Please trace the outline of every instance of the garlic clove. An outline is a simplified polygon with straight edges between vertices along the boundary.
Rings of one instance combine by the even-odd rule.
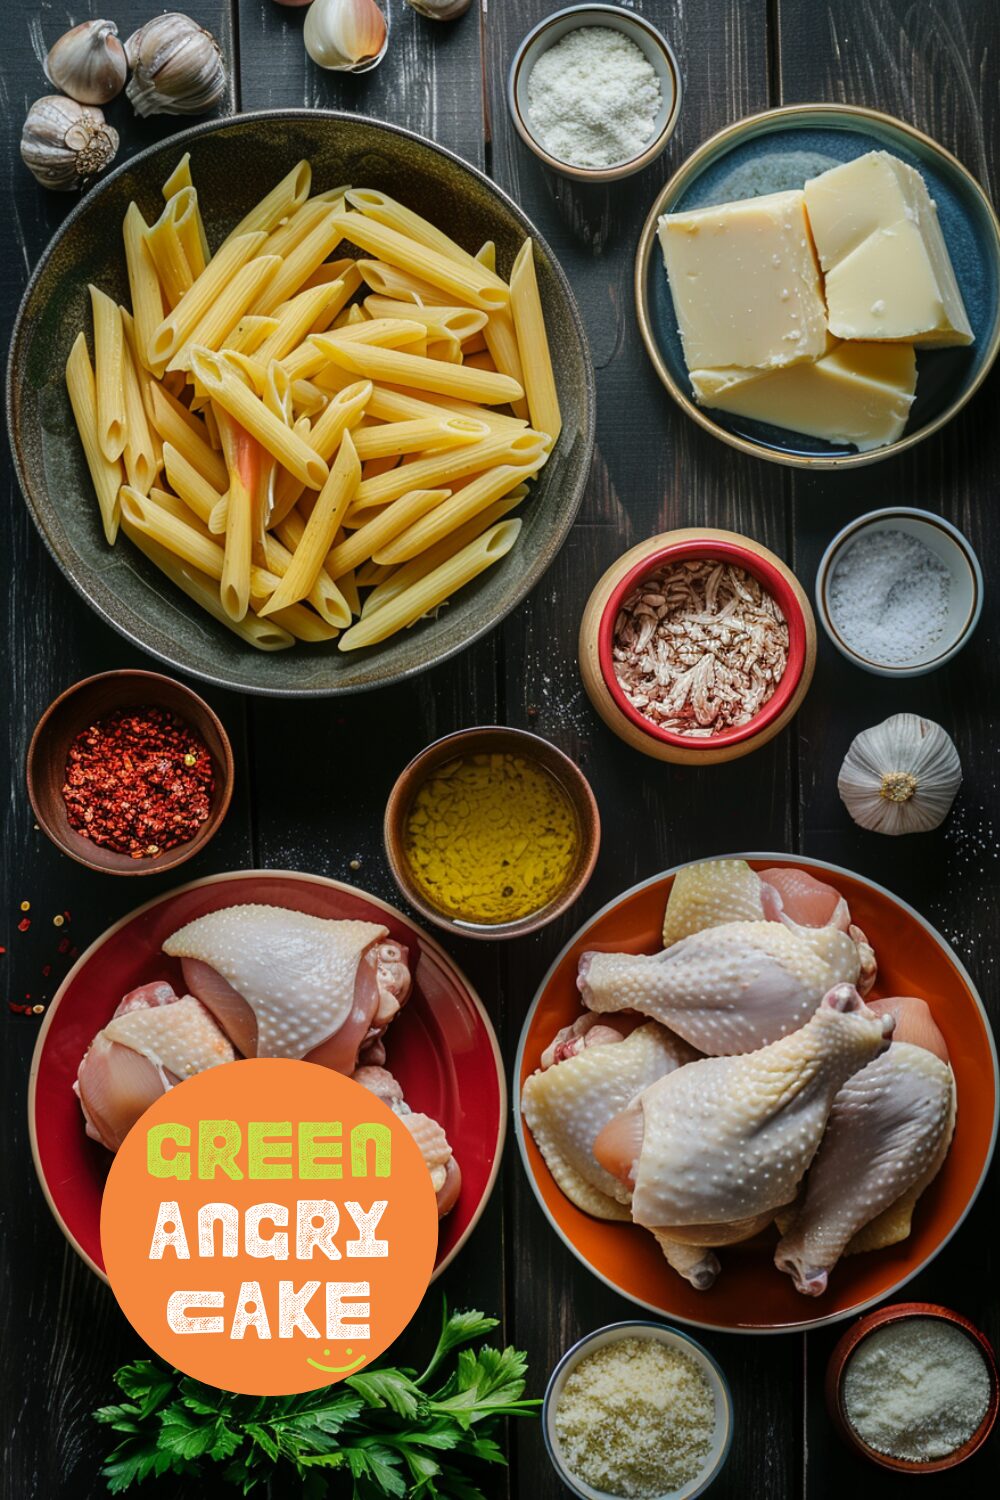
[[[118,151],[119,134],[107,123],[101,110],[59,95],[49,95],[36,100],[30,108],[23,128],[20,149],[24,163],[42,185],[56,191],[73,191],[110,164]]]
[[[152,19],[128,38],[125,44],[126,57],[134,72],[125,90],[137,113],[144,117],[155,114],[197,114],[207,112],[219,102],[226,90],[227,80],[221,49],[213,35],[183,13],[167,13]]]
[[[124,50],[117,38],[117,27],[112,21],[95,19],[76,26],[59,38],[49,51],[43,68],[49,81],[76,102],[87,105],[99,105],[107,103],[121,92],[127,76],[127,62]]]
[[[838,791],[848,811],[858,826],[892,836],[934,830],[946,819],[962,781],[961,763],[953,741],[941,725],[912,714],[898,714],[858,735],[850,746],[838,779]]]
[[[360,73],[368,71],[380,63],[388,47],[388,24],[385,16],[374,0],[313,0],[305,21],[303,34],[306,50],[311,59],[324,69]]]
[[[429,19],[437,21],[448,21],[456,19],[467,11],[471,0],[406,0],[407,4],[419,14]]]

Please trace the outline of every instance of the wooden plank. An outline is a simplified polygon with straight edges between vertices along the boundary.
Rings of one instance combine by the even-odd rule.
[[[999,1016],[992,943],[1000,917],[1000,877],[995,810],[995,752],[990,714],[997,701],[996,639],[999,613],[990,589],[977,637],[951,666],[922,678],[892,683],[868,675],[843,660],[824,639],[814,686],[798,722],[802,746],[800,792],[804,850],[872,877],[912,904],[948,937],[975,978],[996,1026]],[[829,0],[818,6],[798,0],[777,0],[777,58],[782,104],[822,99],[874,107],[916,125],[958,156],[996,199],[1000,176],[1000,112],[991,75],[1000,41],[1000,19],[995,8],[959,0],[924,7],[897,0]],[[1000,532],[996,521],[998,388],[994,378],[945,431],[898,459],[850,473],[791,477],[795,569],[808,587],[831,535],[854,516],[895,501],[923,507],[946,516],[969,536],[989,580],[1000,567]],[[854,828],[836,794],[836,775],[853,735],[897,711],[918,712],[943,724],[957,741],[965,778],[959,802],[946,828],[921,838],[885,839]],[[944,1254],[901,1295],[957,1307],[997,1340],[1000,1316],[989,1289],[995,1259],[986,1205],[998,1182],[996,1168],[979,1204]],[[874,1476],[833,1437],[823,1404],[822,1381],[835,1332],[808,1340],[808,1496],[817,1499],[850,1487],[862,1494],[894,1495],[901,1482]],[[978,1494],[996,1466],[988,1455],[941,1479],[942,1496]]]
[[[250,850],[243,702],[234,694],[206,691],[233,739],[238,788],[227,821],[210,847],[180,872],[136,881],[90,874],[58,853],[34,826],[23,782],[24,755],[33,725],[50,700],[77,679],[103,670],[130,666],[155,669],[157,664],[98,621],[51,561],[26,511],[5,449],[2,460],[6,539],[1,558],[0,605],[11,692],[5,750],[11,789],[2,843],[4,906],[3,998],[21,1003],[27,994],[44,1004],[73,960],[57,951],[60,937],[68,934],[74,950],[82,950],[121,914],[185,880],[245,864]],[[11,1210],[2,1216],[3,1253],[0,1286],[0,1399],[10,1431],[0,1488],[12,1500],[90,1500],[107,1493],[97,1471],[106,1443],[90,1418],[91,1409],[113,1398],[113,1369],[142,1352],[141,1343],[120,1315],[110,1291],[87,1270],[62,1238],[36,1182],[27,1137],[26,1080],[39,1019],[13,1015],[4,1003],[1,1095],[5,1102],[5,1136],[0,1193]],[[31,0],[13,0],[4,11],[5,35],[0,71],[7,124],[5,252],[0,269],[3,324],[9,328],[29,272],[77,196],[45,192],[18,160],[16,142],[27,106],[50,91],[38,59],[71,21],[68,14],[40,8]],[[118,161],[191,122],[163,117],[139,122],[124,95],[105,110],[122,137]],[[233,54],[229,0],[197,0],[188,11],[215,33],[231,61]],[[92,2],[74,7],[73,22],[104,11]],[[29,931],[19,932],[20,901],[31,902]],[[59,930],[51,919],[67,909],[71,919]],[[164,1496],[195,1493],[166,1483]]]
[[[768,101],[765,4],[720,3],[709,7],[638,5],[666,34],[678,56],[685,93],[678,129],[664,156],[640,175],[606,187],[581,186],[546,171],[514,134],[504,93],[509,60],[525,31],[552,9],[542,0],[511,6],[489,6],[486,50],[494,176],[536,223],[567,271],[587,326],[598,384],[597,454],[579,521],[545,580],[503,628],[504,657],[518,666],[505,677],[505,718],[550,738],[581,764],[594,787],[603,815],[602,854],[589,888],[571,913],[532,940],[506,948],[506,992],[520,1000],[507,1025],[506,1054],[513,1057],[525,1008],[558,948],[588,915],[638,880],[690,858],[742,848],[781,849],[795,846],[790,733],[745,760],[697,772],[642,758],[613,737],[588,706],[577,667],[577,629],[586,598],[604,570],[632,544],[662,530],[701,522],[748,533],[786,555],[788,535],[778,476],[718,445],[679,412],[659,384],[642,346],[634,313],[633,262],[639,231],[658,187],[705,137],[735,117],[766,106]],[[629,1305],[599,1285],[570,1255],[547,1226],[517,1162],[509,1165],[508,1283],[515,1291],[512,1336],[528,1348],[537,1388],[566,1347],[590,1328],[631,1315]],[[798,1341],[705,1337],[732,1380],[738,1418],[733,1458],[713,1493],[790,1495],[796,1474]],[[515,1491],[545,1500],[563,1492],[546,1460],[539,1430],[519,1429],[514,1436]]]

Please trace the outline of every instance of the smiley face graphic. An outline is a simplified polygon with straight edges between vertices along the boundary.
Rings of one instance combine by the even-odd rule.
[[[351,1373],[365,1363],[367,1356],[363,1355],[353,1359],[350,1363],[337,1367],[320,1363],[311,1358],[307,1358],[307,1364],[316,1369],[325,1373],[336,1374],[344,1374]],[[347,1348],[344,1353],[349,1359],[353,1352],[352,1348]],[[330,1348],[322,1350],[324,1357],[329,1357],[331,1353]]]

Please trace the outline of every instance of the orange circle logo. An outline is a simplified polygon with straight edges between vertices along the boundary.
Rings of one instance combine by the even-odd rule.
[[[155,1353],[198,1380],[244,1395],[294,1394],[336,1382],[368,1365],[393,1342],[413,1316],[429,1283],[438,1242],[435,1192],[419,1148],[402,1121],[372,1093],[343,1075],[304,1061],[254,1059],[212,1068],[170,1089],[143,1114],[112,1161],[100,1216],[102,1249],[111,1287],[130,1323]]]

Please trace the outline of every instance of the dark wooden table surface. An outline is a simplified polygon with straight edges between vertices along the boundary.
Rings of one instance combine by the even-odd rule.
[[[683,860],[743,849],[807,852],[877,879],[911,902],[950,938],[997,1015],[996,941],[1000,932],[997,779],[1000,534],[1000,373],[944,432],[903,458],[845,474],[803,475],[739,456],[685,420],[656,381],[640,342],[633,311],[632,266],[638,230],[659,184],[710,133],[740,116],[784,102],[837,100],[879,107],[917,125],[952,150],[995,195],[1000,184],[1000,15],[995,0],[635,0],[672,40],[685,82],[680,125],[664,157],[641,175],[607,188],[582,188],[546,173],[513,133],[505,101],[506,67],[525,29],[557,6],[542,0],[480,0],[456,24],[435,26],[391,0],[392,44],[384,66],[365,78],[320,73],[306,59],[301,12],[263,0],[183,0],[188,10],[217,34],[231,67],[230,110],[289,106],[344,107],[409,126],[482,167],[521,203],[561,258],[583,310],[598,378],[598,438],[592,476],[577,525],[545,580],[500,629],[453,662],[397,689],[340,701],[279,704],[208,691],[235,742],[238,792],[223,831],[184,876],[255,866],[299,869],[352,880],[385,899],[396,896],[380,847],[381,808],[395,772],[426,742],[458,727],[489,721],[529,727],[553,740],[582,764],[600,801],[605,837],[595,877],[574,911],[534,938],[506,945],[450,945],[488,1002],[510,1065],[524,1012],[551,957],[590,912],[636,881]],[[581,689],[574,650],[580,610],[599,573],[629,545],[667,527],[706,522],[761,539],[790,562],[808,589],[825,542],[850,517],[894,499],[943,513],[971,538],[988,576],[987,607],[974,644],[943,672],[890,684],[853,669],[823,641],[813,689],[793,726],[752,758],[702,772],[663,766],[629,751],[596,720]],[[140,1349],[111,1296],[66,1246],[35,1183],[25,1123],[26,1079],[37,1023],[4,1007],[0,1293],[0,1404],[5,1432],[2,1491],[11,1500],[85,1500],[103,1493],[91,1408],[110,1398],[112,1370]],[[5,458],[1,602],[9,661],[6,743],[12,770],[3,834],[3,998],[45,1002],[71,961],[59,939],[82,948],[131,906],[179,882],[166,875],[136,883],[91,875],[60,856],[34,828],[23,787],[24,752],[35,720],[52,697],[82,675],[149,661],[95,618],[59,574],[35,532]],[[863,1467],[832,1436],[822,1405],[822,1374],[836,1331],[805,1337],[704,1337],[733,1383],[737,1437],[717,1500],[903,1496],[910,1483]],[[443,1282],[450,1300],[502,1315],[506,1338],[528,1348],[536,1393],[567,1343],[630,1307],[587,1275],[546,1226],[510,1141],[502,1181],[471,1242]],[[124,37],[156,8],[148,0],[6,1],[2,16],[2,298],[7,327],[31,269],[71,202],[38,189],[17,158],[17,134],[29,103],[48,90],[37,58],[68,24],[110,12]],[[966,780],[951,822],[938,834],[892,842],[854,829],[836,796],[836,771],[854,733],[899,709],[921,712],[948,726],[961,751]],[[953,1305],[999,1338],[996,1176],[954,1242],[912,1286],[912,1295]],[[542,1500],[563,1493],[545,1458],[536,1423],[511,1433],[509,1470],[496,1494]],[[998,1439],[960,1473],[926,1483],[939,1500],[996,1493],[1000,1447]],[[136,122],[123,98],[109,109],[128,153],[170,133],[178,121]],[[149,1493],[187,1500],[198,1488],[164,1480]],[[291,748],[308,740],[312,750],[285,776]]]

